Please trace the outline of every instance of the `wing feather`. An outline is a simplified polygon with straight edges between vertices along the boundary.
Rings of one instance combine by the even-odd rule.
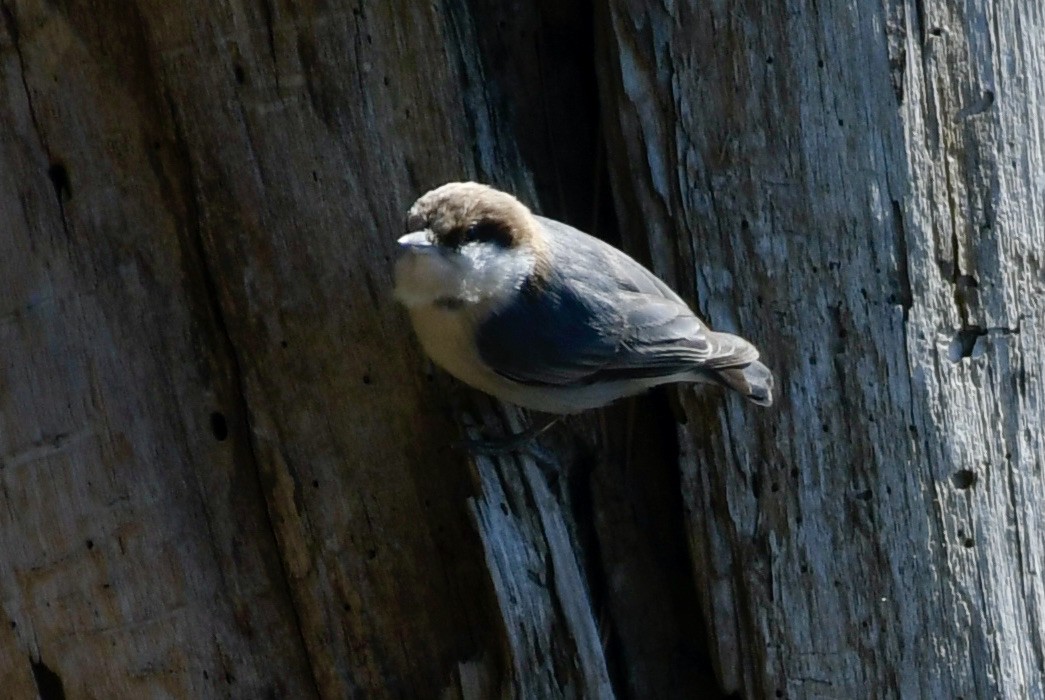
[[[734,335],[712,332],[667,285],[631,258],[595,238],[553,220],[537,217],[546,232],[553,258],[552,273],[545,283],[524,288],[517,299],[479,324],[477,341],[482,359],[499,374],[520,383],[562,386],[588,384],[598,381],[665,376],[693,370],[741,366],[756,360],[759,353],[750,343]]]

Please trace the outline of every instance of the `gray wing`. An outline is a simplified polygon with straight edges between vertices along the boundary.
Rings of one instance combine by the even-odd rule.
[[[588,384],[596,381],[655,377],[704,368],[711,369],[744,365],[758,358],[757,349],[739,337],[712,332],[669,287],[638,263],[611,246],[566,225],[538,216],[549,241],[554,270],[545,281],[525,287],[515,301],[481,322],[476,334],[482,360],[499,374],[520,383],[550,385]]]

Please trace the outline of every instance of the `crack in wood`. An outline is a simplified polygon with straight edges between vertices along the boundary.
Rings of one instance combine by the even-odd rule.
[[[263,511],[269,530],[272,534],[282,577],[282,587],[288,603],[302,651],[308,663],[312,688],[317,696],[322,696],[319,675],[305,632],[302,615],[295,594],[296,588],[290,575],[290,569],[277,535],[276,518],[272,512],[272,504],[261,473],[259,454],[251,422],[251,411],[245,392],[242,363],[226,319],[212,262],[208,255],[201,227],[201,212],[196,190],[196,179],[190,159],[191,150],[186,139],[176,107],[170,95],[164,94],[174,134],[175,152],[178,156],[186,191],[185,196],[187,210],[185,238],[189,253],[197,260],[204,291],[205,300],[217,329],[219,344],[230,365],[231,397],[235,404],[234,414],[242,418],[247,439],[244,443],[258,490],[263,496],[265,507]],[[204,508],[208,522],[206,527],[211,528],[209,510]]]
[[[0,11],[14,48],[19,66],[20,80],[26,100],[31,123],[39,144],[49,164],[47,173],[55,192],[62,229],[68,239],[69,227],[65,209],[65,199],[71,196],[68,172],[65,166],[54,159],[46,137],[40,123],[27,76],[27,65],[21,43],[21,37],[17,16],[6,1],[0,4]]]

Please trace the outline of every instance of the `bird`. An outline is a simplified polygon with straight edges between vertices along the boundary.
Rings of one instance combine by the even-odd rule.
[[[672,383],[709,383],[723,385],[761,407],[773,404],[773,376],[753,344],[737,335],[711,330],[670,287],[637,261],[608,243],[561,222],[535,214],[514,195],[477,182],[450,182],[425,193],[409,208],[394,267],[394,298],[405,307],[420,345],[434,363],[464,383],[505,402],[558,417],[596,408],[660,385]]]

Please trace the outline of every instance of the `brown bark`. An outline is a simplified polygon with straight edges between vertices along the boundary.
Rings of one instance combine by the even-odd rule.
[[[131,697],[162,689],[176,696],[422,695],[450,683],[458,663],[496,647],[479,545],[467,518],[468,474],[460,456],[445,449],[446,415],[421,374],[421,361],[388,294],[388,263],[402,210],[422,185],[474,171],[467,120],[445,112],[458,101],[464,57],[444,54],[465,30],[435,7],[417,11],[415,29],[389,9],[199,5],[5,2],[3,134],[6,307],[4,311],[4,608],[20,652],[61,676],[67,696]]]
[[[1034,186],[1042,168],[1040,16],[1016,3],[905,3],[817,8],[719,3],[573,5],[467,2],[356,4],[0,0],[0,687],[10,697],[692,697],[714,693],[709,656],[726,690],[756,696],[1031,696],[1042,693],[1040,453],[1043,224]],[[428,366],[390,295],[390,266],[405,207],[427,187],[472,177],[512,190],[540,211],[621,244],[668,279],[715,325],[755,339],[781,380],[778,407],[764,412],[717,393],[659,392],[565,422],[534,456],[471,460],[449,444],[467,426],[517,430],[527,418],[468,392]]]

